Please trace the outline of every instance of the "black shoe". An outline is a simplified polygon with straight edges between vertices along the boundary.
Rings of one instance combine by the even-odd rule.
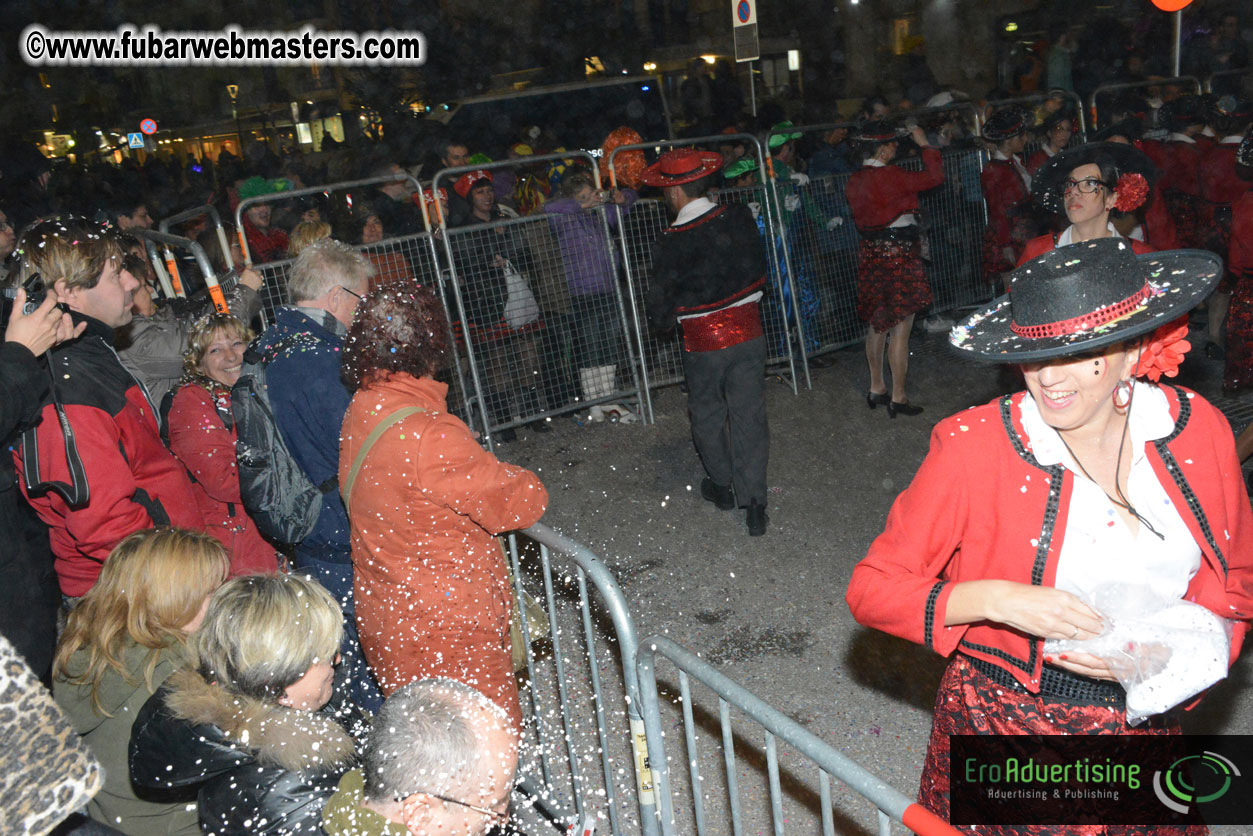
[[[890,397],[887,392],[879,393],[867,392],[866,397],[869,409],[873,409],[878,405],[890,406]]]
[[[767,525],[769,519],[767,515],[765,506],[755,499],[750,502],[747,512],[746,519],[749,536],[761,536],[765,534]]]
[[[915,416],[923,412],[923,408],[904,402],[899,403],[894,401],[888,401],[887,408],[889,417],[894,419],[897,415],[910,416]]]
[[[831,367],[836,362],[828,355],[816,356],[807,358],[807,364],[810,369],[821,369]]]
[[[517,441],[517,434],[516,429],[511,427],[505,429],[499,430],[493,434],[493,439],[495,443],[511,443]]]
[[[734,492],[732,486],[720,486],[711,479],[705,476],[701,483],[700,491],[703,498],[712,503],[720,510],[732,510],[735,506]]]

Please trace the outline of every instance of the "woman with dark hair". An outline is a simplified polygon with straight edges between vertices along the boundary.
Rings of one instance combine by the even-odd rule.
[[[1031,178],[1020,157],[1027,140],[1028,115],[1023,109],[1011,105],[995,112],[989,116],[982,130],[982,138],[992,146],[991,157],[981,175],[981,183],[988,219],[983,238],[983,278],[990,284],[997,284],[1002,275],[1017,263],[1026,243],[1033,235],[1034,223],[1031,216],[1030,195]]]
[[[1066,148],[1074,134],[1074,122],[1068,110],[1062,109],[1049,114],[1036,132],[1042,137],[1041,147],[1029,156],[1026,162],[1026,170],[1033,175],[1039,168]]]
[[[1140,705],[1141,689],[1125,690],[1118,677],[1167,642],[1164,620],[1155,621],[1128,639],[1125,657],[1089,644],[1115,626],[1097,592],[1116,584],[1166,602],[1168,617],[1184,607],[1190,622],[1209,627],[1217,645],[1230,635],[1226,654],[1214,647],[1209,676],[1187,678],[1192,654],[1180,652],[1156,663],[1148,690],[1182,684],[1175,702],[1189,700],[1236,660],[1253,614],[1253,520],[1227,418],[1196,393],[1158,381],[1176,374],[1187,346],[1186,313],[1202,301],[1221,275],[1221,259],[1195,250],[1135,255],[1123,239],[1105,238],[1049,252],[1012,272],[1008,293],[955,327],[949,340],[959,355],[984,362],[1020,364],[1027,390],[960,412],[935,426],[929,452],[910,486],[895,500],[884,530],[854,572],[845,598],[858,621],[952,657],[939,689],[919,797],[921,804],[947,820],[951,803],[950,743],[958,735],[1179,735],[1179,722],[1169,705],[1143,708],[1144,724],[1130,726],[1127,711]],[[1196,833],[1188,828],[979,827],[962,830],[995,836],[1052,833]],[[1052,649],[1044,641],[1075,643]]]
[[[869,326],[865,347],[870,377],[867,402],[871,409],[884,404],[889,417],[918,415],[923,408],[908,403],[906,388],[909,337],[915,315],[932,304],[931,290],[923,269],[917,211],[919,194],[940,184],[944,178],[940,152],[930,147],[922,129],[915,125],[911,135],[922,151],[923,171],[913,172],[890,164],[896,156],[899,140],[894,128],[880,121],[863,125],[856,136],[865,157],[863,166],[851,175],[844,190],[861,238],[857,282],[857,313]],[[885,349],[892,376],[892,391],[888,394],[883,368]]]
[[[1150,159],[1131,145],[1111,142],[1088,144],[1057,154],[1041,167],[1033,177],[1032,194],[1038,205],[1053,213],[1064,212],[1071,225],[1059,233],[1040,236],[1029,241],[1019,261],[1019,265],[1053,248],[1109,237],[1122,237],[1111,221],[1111,213],[1133,212],[1144,203],[1156,177],[1156,171]],[[1153,252],[1154,248],[1140,240],[1128,239],[1136,254]]]
[[[533,525],[543,515],[549,496],[535,473],[503,462],[481,448],[468,427],[446,409],[447,385],[433,378],[447,357],[447,326],[442,305],[429,289],[409,283],[377,286],[365,295],[343,345],[343,378],[354,395],[341,431],[339,483],[350,521],[357,623],[365,656],[386,695],[416,678],[445,676],[476,687],[504,709],[519,728],[521,720],[509,639],[511,597],[502,550],[493,535]]]

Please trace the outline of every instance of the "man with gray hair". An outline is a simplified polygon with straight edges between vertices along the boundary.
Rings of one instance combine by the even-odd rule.
[[[330,836],[483,836],[493,827],[506,823],[517,761],[518,737],[503,710],[470,686],[448,679],[427,679],[411,683],[391,694],[375,719],[359,768],[346,772],[323,812],[322,828]]]
[[[288,282],[289,305],[276,310],[274,322],[250,348],[265,363],[269,398],[279,432],[295,460],[313,485],[324,486],[338,474],[340,428],[351,397],[340,379],[341,348],[345,333],[374,272],[373,263],[356,249],[333,239],[323,239],[304,248],[291,267]],[[344,663],[349,666],[356,703],[373,711],[383,700],[368,671],[359,646],[352,598],[353,576],[348,516],[337,490],[324,490],[320,515],[310,534],[294,548],[296,567],[314,575],[339,601],[345,617]]]

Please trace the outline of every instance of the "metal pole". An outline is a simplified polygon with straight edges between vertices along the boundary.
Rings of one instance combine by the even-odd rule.
[[[1182,8],[1174,13],[1173,30],[1173,76],[1178,77],[1181,71],[1181,49],[1182,27]]]
[[[755,86],[754,67],[755,61],[749,61],[750,91],[751,114],[754,118],[757,116],[757,112],[755,94]]]

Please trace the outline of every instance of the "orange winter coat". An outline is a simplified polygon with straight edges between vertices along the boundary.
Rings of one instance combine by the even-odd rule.
[[[357,623],[365,656],[386,695],[419,677],[446,676],[472,685],[507,710],[516,723],[521,720],[508,633],[512,601],[503,556],[494,534],[530,526],[543,516],[549,496],[537,476],[528,470],[502,462],[479,446],[466,424],[446,411],[447,384],[396,372],[356,392],[345,416],[341,437],[339,484],[346,488],[351,467],[366,437],[377,424],[399,409],[414,406],[424,409],[389,427],[369,451],[348,496]]]

